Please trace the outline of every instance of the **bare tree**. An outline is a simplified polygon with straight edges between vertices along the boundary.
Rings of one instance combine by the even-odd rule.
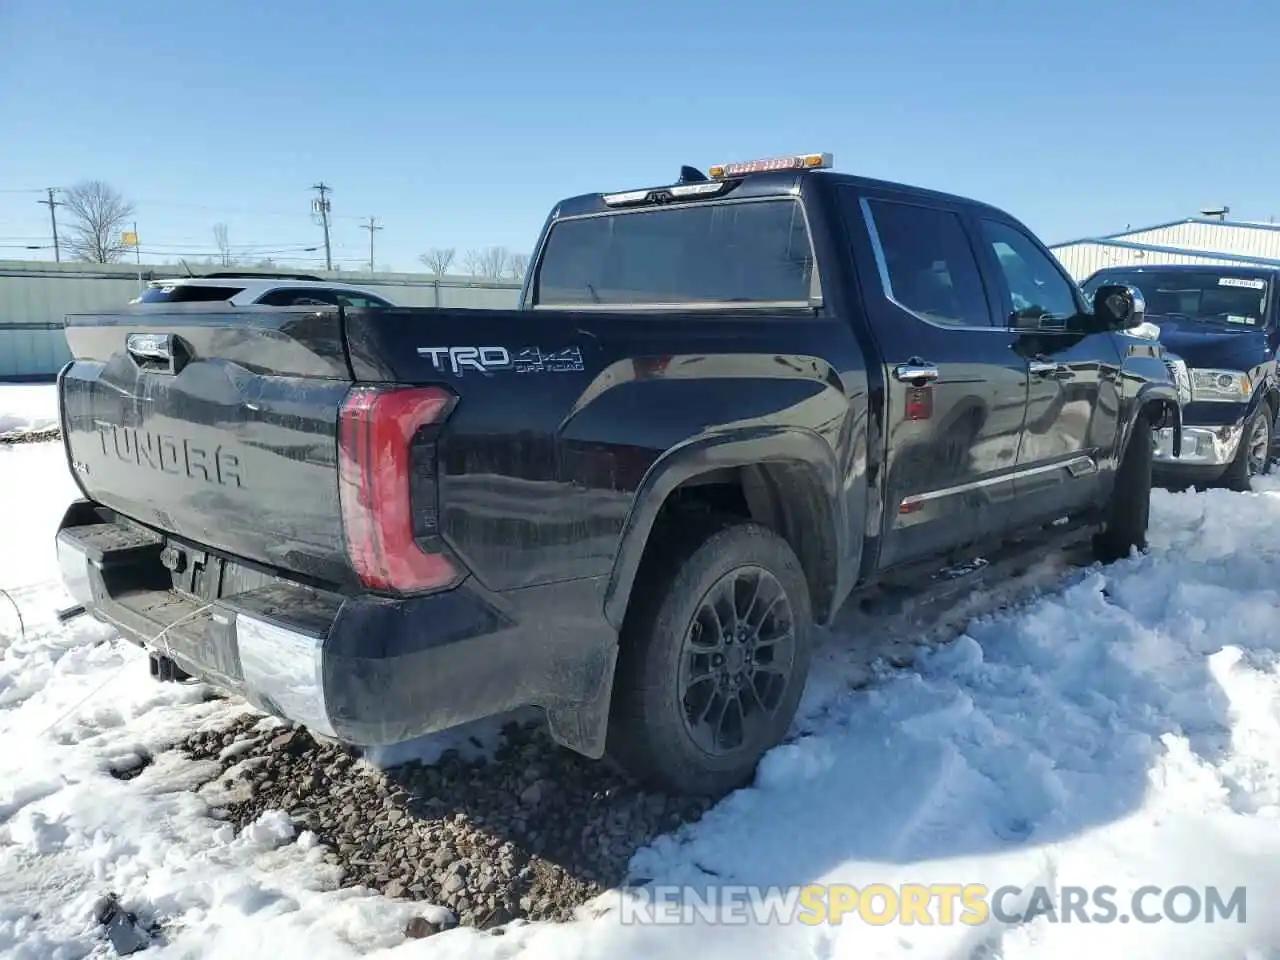
[[[433,248],[419,256],[419,261],[425,265],[431,273],[438,277],[443,277],[456,258],[456,248],[450,247],[448,248]]]
[[[219,222],[212,227],[216,246],[219,252],[220,261],[222,266],[232,266],[233,260],[228,235],[228,228],[226,223]]]
[[[71,220],[65,245],[75,259],[100,263],[115,262],[123,258],[126,248],[122,235],[123,229],[134,212],[134,206],[106,182],[96,180],[81,182],[64,192],[64,203]]]
[[[508,255],[506,266],[513,279],[521,282],[528,267],[529,257],[522,253],[512,253]]]
[[[500,280],[504,273],[508,258],[508,251],[502,247],[490,247],[482,250],[475,249],[467,251],[464,262],[467,271],[471,276],[491,280]]]

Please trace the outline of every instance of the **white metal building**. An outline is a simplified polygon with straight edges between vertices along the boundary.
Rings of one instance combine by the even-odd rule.
[[[1191,264],[1224,265],[1238,263],[1280,265],[1280,224],[1259,223],[1200,217],[1168,222],[1103,236],[1079,239],[1051,246],[1052,251],[1079,283],[1102,267],[1165,264]]]

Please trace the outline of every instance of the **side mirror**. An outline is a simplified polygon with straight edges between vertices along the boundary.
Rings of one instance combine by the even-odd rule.
[[[1115,330],[1130,329],[1141,325],[1145,319],[1146,306],[1142,293],[1138,288],[1125,284],[1104,284],[1097,288],[1093,296],[1093,306],[1094,316],[1102,327]]]

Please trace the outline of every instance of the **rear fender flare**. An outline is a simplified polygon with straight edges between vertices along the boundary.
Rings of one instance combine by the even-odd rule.
[[[604,614],[617,630],[622,627],[639,566],[661,508],[673,491],[690,479],[713,470],[771,463],[802,464],[814,470],[830,507],[837,566],[849,556],[848,549],[849,530],[844,515],[837,458],[831,446],[817,434],[803,429],[765,427],[699,436],[670,449],[650,466],[637,490],[626,521],[605,594]]]

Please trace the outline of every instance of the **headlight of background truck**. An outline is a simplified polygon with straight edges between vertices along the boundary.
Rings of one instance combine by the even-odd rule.
[[[1193,401],[1246,402],[1251,395],[1252,384],[1248,374],[1239,371],[1214,369],[1191,369]]]

